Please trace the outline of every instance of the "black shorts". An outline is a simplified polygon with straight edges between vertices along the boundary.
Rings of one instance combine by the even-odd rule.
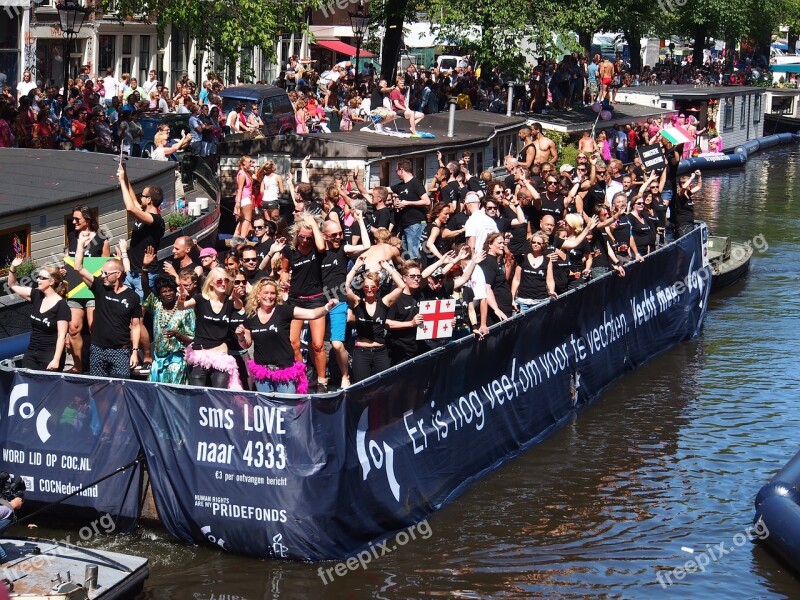
[[[327,297],[323,294],[312,298],[299,298],[289,297],[288,304],[293,307],[312,309],[324,306],[327,302]]]

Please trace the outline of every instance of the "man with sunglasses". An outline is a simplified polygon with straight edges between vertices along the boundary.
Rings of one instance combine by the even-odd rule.
[[[329,220],[323,222],[321,230],[325,240],[326,250],[320,265],[324,293],[328,300],[335,298],[340,302],[329,311],[327,317],[331,344],[342,377],[341,388],[346,388],[350,386],[349,367],[349,356],[344,344],[346,338],[348,309],[345,280],[346,282],[348,260],[353,259],[370,248],[371,243],[363,214],[358,210],[353,211],[359,227],[361,244],[355,245],[345,243],[343,231],[341,225]]]
[[[262,278],[267,277],[268,273],[259,268],[261,260],[258,255],[257,248],[250,246],[246,246],[241,252],[241,271],[247,280],[248,284],[247,289],[250,290],[252,286]]]
[[[130,378],[132,368],[137,367],[142,323],[142,308],[138,294],[124,283],[124,270],[121,260],[113,258],[104,263],[100,278],[96,278],[83,265],[84,250],[90,236],[90,232],[80,232],[74,262],[74,269],[93,293],[95,302],[95,323],[102,323],[103,327],[96,327],[93,333],[90,351],[90,372],[92,376],[123,378]]]

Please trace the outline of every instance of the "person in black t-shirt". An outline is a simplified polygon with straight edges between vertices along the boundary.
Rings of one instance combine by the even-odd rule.
[[[326,304],[326,298],[324,294],[321,265],[326,251],[325,240],[315,217],[307,213],[302,213],[297,217],[293,229],[291,244],[283,249],[282,268],[280,275],[281,283],[289,287],[289,306],[310,309],[318,308]],[[308,323],[311,336],[311,350],[318,380],[318,392],[327,392],[327,357],[324,349],[325,321],[315,320]],[[296,361],[300,361],[300,336],[304,320],[295,320],[291,326],[291,339]]]
[[[419,242],[425,227],[426,219],[426,212],[431,203],[423,184],[414,178],[412,163],[406,159],[398,161],[397,174],[400,179],[400,183],[393,185],[391,189],[399,197],[395,207],[399,209],[400,225],[402,233],[403,249],[411,259],[416,259],[419,255]]]
[[[65,299],[67,287],[59,269],[51,268],[38,268],[35,288],[19,285],[16,280],[16,270],[24,261],[25,257],[19,253],[11,263],[8,274],[8,285],[11,290],[32,304],[30,317],[31,327],[31,335],[28,348],[23,357],[20,367],[38,370],[59,371],[63,370],[66,357],[65,348],[70,319],[70,310]]]
[[[248,363],[248,368],[258,391],[294,394],[305,394],[309,390],[303,361],[296,360],[290,337],[290,331],[294,322],[306,320],[312,323],[319,320],[338,304],[338,300],[332,299],[322,306],[309,309],[282,303],[279,285],[276,281],[267,279],[258,282],[249,295],[245,310],[247,316],[242,324],[238,325],[235,331],[241,348],[249,348],[253,345],[253,358]]]
[[[193,269],[199,276],[203,276],[203,266],[193,258],[194,244],[190,236],[182,236],[177,238],[173,244],[172,258],[165,261],[163,265],[164,272],[175,279],[177,284],[179,272],[184,269],[189,268]]]
[[[95,278],[83,265],[83,252],[89,236],[88,232],[82,232],[79,237],[74,264],[76,270],[94,295],[97,322],[104,326],[95,328],[90,351],[90,373],[94,376],[125,378],[130,378],[130,369],[137,366],[142,325],[142,308],[138,294],[123,283],[124,270],[121,260],[111,259],[104,264],[101,278]]]
[[[693,196],[701,190],[702,185],[701,172],[697,170],[689,176],[685,175],[680,177],[678,187],[672,203],[672,212],[671,214],[676,238],[683,236],[693,230],[695,226],[694,221]]]
[[[139,296],[140,304],[144,299],[143,290],[141,284],[141,266],[146,249],[150,246],[158,249],[165,232],[165,223],[159,212],[159,208],[163,200],[163,192],[161,188],[156,186],[145,187],[138,200],[128,177],[125,163],[121,163],[117,172],[123,199],[126,209],[134,218],[128,256],[130,268],[124,279],[124,284],[131,288]],[[150,344],[150,337],[147,328],[141,327],[140,340],[144,353],[143,369],[139,370],[140,374],[149,374]],[[157,273],[149,273],[149,283],[153,288]]]
[[[195,308],[195,333],[193,342],[186,347],[186,359],[189,366],[189,384],[194,386],[224,388],[241,391],[242,387],[236,359],[228,353],[227,343],[232,315],[243,308],[242,298],[244,293],[242,286],[233,286],[232,277],[225,269],[218,267],[211,270],[201,289],[201,293],[189,298],[184,294],[179,295],[178,309]]]
[[[486,285],[486,298],[481,301],[481,323],[480,330],[485,331],[487,327],[495,324],[512,316],[513,304],[509,281],[511,277],[512,258],[510,254],[506,257],[506,244],[503,234],[496,232],[488,234],[484,243],[484,250],[487,256],[478,266],[483,272]]]
[[[391,362],[393,366],[415,357],[427,350],[427,346],[417,341],[416,336],[416,327],[423,322],[423,318],[419,313],[418,303],[421,298],[421,269],[418,262],[412,260],[405,263],[401,272],[404,283],[403,290],[396,302],[389,308],[385,323],[388,333],[386,340],[388,345]]]

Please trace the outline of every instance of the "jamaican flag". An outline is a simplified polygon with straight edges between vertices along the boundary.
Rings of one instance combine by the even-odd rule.
[[[67,299],[92,299],[93,295],[82,279],[80,275],[74,268],[74,257],[65,256],[64,261],[67,273],[65,279],[69,286]],[[95,277],[100,277],[104,265],[111,257],[84,257],[83,264],[84,268],[90,272]]]

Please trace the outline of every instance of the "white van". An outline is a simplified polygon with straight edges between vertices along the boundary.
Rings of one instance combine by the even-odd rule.
[[[440,55],[436,60],[436,65],[439,70],[453,70],[459,67],[465,67],[469,64],[465,57],[454,55]]]

